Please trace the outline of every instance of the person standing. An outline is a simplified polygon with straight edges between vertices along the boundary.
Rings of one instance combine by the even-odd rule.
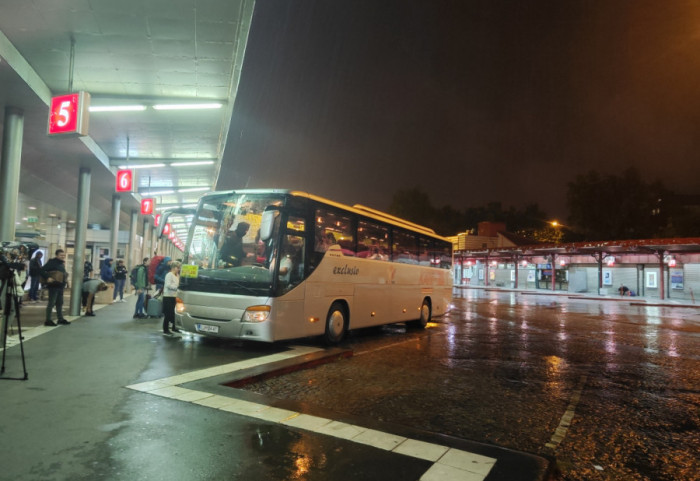
[[[171,264],[170,272],[166,273],[163,289],[163,311],[164,315],[163,328],[163,333],[170,336],[171,332],[169,326],[172,325],[172,332],[180,332],[179,330],[175,325],[175,316],[176,296],[179,285],[180,263],[174,260]]]
[[[91,277],[93,270],[93,268],[92,264],[89,259],[86,259],[84,263],[84,279],[87,279]]]
[[[38,301],[38,294],[41,275],[43,253],[39,250],[34,257],[30,260],[29,267],[29,274],[31,278],[30,285],[29,296],[29,300],[34,302]]]
[[[126,282],[126,278],[128,273],[127,269],[122,259],[119,259],[116,266],[114,270],[114,284],[113,303],[117,302],[117,294],[120,298],[119,302],[125,302],[123,298],[124,287]]]
[[[71,323],[65,319],[62,312],[64,289],[67,283],[68,277],[65,267],[65,261],[66,255],[64,249],[57,249],[55,252],[55,257],[49,260],[41,269],[41,275],[48,289],[49,298],[46,310],[46,315],[45,326],[56,326],[57,324],[51,321],[51,313],[55,305],[57,316],[57,323],[63,325],[68,325]]]
[[[133,281],[133,287],[135,288],[137,296],[137,300],[133,318],[146,318],[145,309],[145,301],[146,291],[148,288],[148,269],[147,269],[149,258],[147,257],[143,259],[142,264],[137,267],[135,277]]]
[[[107,257],[104,261],[100,270],[100,278],[103,282],[108,283],[114,283],[114,280],[112,264],[112,259]]]

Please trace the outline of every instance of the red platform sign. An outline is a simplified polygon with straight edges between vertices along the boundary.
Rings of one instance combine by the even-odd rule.
[[[116,192],[133,192],[133,170],[118,170],[116,178]]]
[[[154,213],[155,205],[155,199],[153,198],[145,198],[141,200],[141,214],[144,215],[151,215]]]
[[[78,92],[51,98],[47,133],[50,135],[64,135],[68,134],[81,135],[88,135],[88,128],[90,95],[86,92]]]

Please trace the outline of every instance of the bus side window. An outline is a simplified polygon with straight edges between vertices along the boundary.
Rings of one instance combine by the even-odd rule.
[[[358,223],[358,242],[357,257],[378,260],[388,260],[389,242],[389,228],[378,223],[370,222],[361,219]]]
[[[413,264],[418,264],[418,256],[416,238],[412,233],[399,229],[393,229],[393,236],[392,261],[395,262]]]
[[[339,244],[343,250],[344,255],[354,255],[354,245],[355,241],[354,237],[352,220],[350,216],[339,211],[330,209],[317,209],[315,213],[315,222],[314,235],[315,239],[314,252],[325,253],[331,245]]]

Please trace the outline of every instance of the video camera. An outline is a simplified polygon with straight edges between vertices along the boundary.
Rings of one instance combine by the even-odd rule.
[[[29,259],[39,247],[37,243],[28,242],[4,241],[0,243],[0,279],[4,280],[10,278],[12,274],[12,270],[22,270],[25,266],[24,262]]]

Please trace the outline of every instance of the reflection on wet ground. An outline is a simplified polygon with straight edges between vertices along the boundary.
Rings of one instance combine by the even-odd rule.
[[[596,301],[457,289],[450,314],[431,323],[426,331],[406,330],[403,324],[354,332],[346,344],[356,352],[353,358],[252,385],[249,389],[273,396],[309,402],[338,411],[531,452],[556,456],[563,480],[697,480],[700,446],[700,309],[633,306],[626,303]]]

